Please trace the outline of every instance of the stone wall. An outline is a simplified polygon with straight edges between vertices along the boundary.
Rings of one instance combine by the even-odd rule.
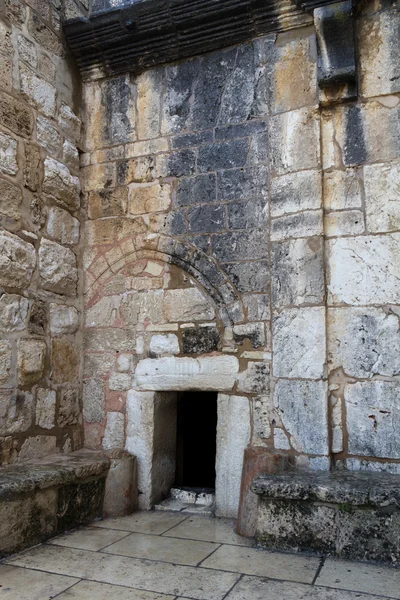
[[[94,448],[125,443],[133,429],[139,394],[177,389],[185,373],[197,381],[192,369],[179,362],[195,356],[199,365],[209,357],[236,356],[239,370],[229,391],[213,375],[207,384],[230,397],[247,401],[251,443],[293,455],[299,468],[326,470],[333,464],[351,469],[400,470],[399,437],[399,242],[399,91],[398,8],[385,1],[360,5],[356,21],[359,62],[359,100],[335,104],[316,87],[317,55],[314,28],[308,27],[256,39],[251,42],[173,65],[151,69],[136,77],[128,75],[89,81],[83,86],[86,110],[85,151],[81,162],[88,216],[85,247],[85,390],[84,411],[87,443]]]
[[[61,30],[61,2],[57,0],[3,0],[0,4],[0,347],[0,465],[79,448],[82,444],[81,393],[81,344],[80,323],[81,258],[80,229],[83,219],[80,202],[79,159],[77,145],[80,139],[81,123],[79,117],[81,93],[79,78],[70,63]]]

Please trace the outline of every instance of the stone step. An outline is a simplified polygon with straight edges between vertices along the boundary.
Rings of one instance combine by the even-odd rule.
[[[201,488],[197,489],[179,488],[171,488],[171,498],[179,499],[183,502],[190,504],[205,505],[209,505],[213,503],[215,499],[215,493]]]
[[[204,490],[200,488],[196,489],[180,488],[172,488],[170,497],[155,505],[154,509],[158,511],[168,511],[181,512],[191,514],[199,514],[207,516],[215,516],[215,494],[208,490]]]
[[[339,471],[318,473],[296,472],[278,475],[262,475],[254,480],[250,489],[259,496],[257,527],[257,538],[259,543],[269,548],[277,548],[287,550],[309,550],[333,554],[342,558],[384,561],[400,566],[400,476],[384,473]]]

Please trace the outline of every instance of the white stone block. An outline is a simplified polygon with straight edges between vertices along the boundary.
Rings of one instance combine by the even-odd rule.
[[[327,384],[323,381],[307,381],[282,379],[277,382],[274,392],[274,406],[286,430],[289,434],[292,447],[297,451],[302,453],[328,455],[328,409]]]
[[[400,163],[395,163],[391,164],[383,164],[365,165],[364,170],[365,198],[367,224],[367,228],[371,233],[386,232],[392,231],[400,229]]]
[[[54,303],[50,303],[50,330],[52,335],[59,335],[72,334],[76,332],[79,326],[79,313],[75,307],[66,305],[61,305]]]
[[[230,396],[219,394],[218,399],[217,455],[216,460],[216,511],[219,516],[236,518],[239,506],[240,492],[244,451],[250,440],[250,409],[248,397]]]
[[[165,335],[156,335],[152,336],[150,343],[150,352],[156,355],[175,355],[180,353],[179,341],[177,336],[174,334],[167,334]]]
[[[109,378],[109,389],[112,391],[125,391],[131,388],[132,381],[131,380],[131,376],[127,374],[123,373],[112,373]]]
[[[171,390],[184,391],[182,390],[228,391],[232,390],[239,370],[239,364],[237,358],[233,356],[214,356],[201,358],[184,358],[168,357],[157,359],[144,359],[138,363],[136,371],[136,383],[141,389],[166,391]]]
[[[351,455],[373,456],[383,458],[400,458],[400,382],[376,381],[367,381],[346,385],[345,392],[348,438],[348,450]]]
[[[330,304],[343,303],[351,305],[385,304],[390,303],[396,304],[400,302],[400,233],[394,233],[380,236],[362,236],[351,238],[339,238],[327,241],[326,252],[329,266],[328,291]]]
[[[182,322],[204,320],[212,320],[215,316],[215,311],[209,300],[201,293],[198,288],[189,288],[170,290],[166,291],[165,296],[166,316],[168,321],[175,322]]]
[[[273,374],[278,377],[316,379],[322,378],[324,374],[324,367],[326,360],[326,336],[325,309],[321,307],[298,308],[284,310],[275,317],[273,325],[273,342],[274,346],[273,359]]]
[[[125,442],[124,424],[125,420],[124,414],[117,412],[108,412],[107,417],[107,421],[103,440],[102,445],[105,450],[124,448]]]

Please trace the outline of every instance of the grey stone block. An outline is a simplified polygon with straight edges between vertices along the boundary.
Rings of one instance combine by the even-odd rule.
[[[222,265],[223,269],[227,272],[232,282],[239,292],[258,292],[267,291],[269,287],[270,275],[270,270],[267,262],[241,262],[239,263],[225,263]]]
[[[251,231],[231,232],[224,234],[214,236],[212,242],[212,247],[213,255],[219,260],[225,262],[240,260],[264,259],[267,254],[267,233],[263,230],[253,230]]]
[[[265,197],[267,193],[268,177],[268,170],[266,166],[258,166],[256,167],[223,171],[218,174],[218,200],[241,200],[245,198],[258,197]]]
[[[209,174],[186,178],[186,177],[179,180],[177,193],[176,204],[178,206],[187,206],[195,204],[212,202],[216,200],[216,178],[215,174],[211,173]]]
[[[197,167],[200,172],[228,169],[245,166],[249,149],[249,141],[246,139],[239,139],[230,141],[217,143],[205,146],[199,148]]]
[[[248,229],[256,227],[266,227],[268,223],[268,206],[266,201],[262,198],[258,198],[247,201],[234,203],[228,205],[228,223],[230,229]]]
[[[226,209],[224,205],[204,205],[202,206],[196,207],[188,211],[188,216],[189,232],[193,233],[204,232],[218,232],[226,229]]]
[[[220,350],[220,335],[218,331],[215,327],[203,327],[201,328],[188,328],[184,329],[182,338],[183,344],[183,354],[203,354]]]

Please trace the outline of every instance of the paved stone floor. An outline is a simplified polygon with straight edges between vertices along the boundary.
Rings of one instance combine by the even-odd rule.
[[[70,600],[173,600],[181,599],[214,600],[371,600],[384,597],[400,599],[400,570],[368,564],[343,561],[320,557],[264,551],[253,547],[251,542],[236,535],[233,522],[205,517],[163,512],[136,513],[128,517],[103,521],[62,536],[5,560],[0,566],[0,600],[47,600],[51,598]]]

